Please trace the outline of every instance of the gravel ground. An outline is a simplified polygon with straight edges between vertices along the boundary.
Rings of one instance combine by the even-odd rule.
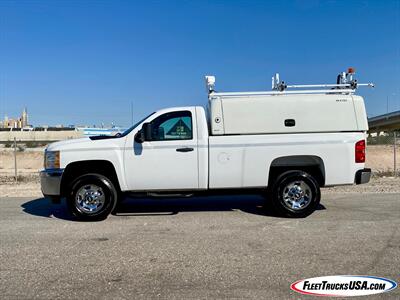
[[[326,194],[333,193],[400,193],[400,177],[372,177],[369,183],[365,184],[358,185],[340,186],[329,188],[323,188],[321,192]]]
[[[40,185],[40,180],[38,174],[29,174],[21,176],[23,175],[18,176],[18,182],[15,182],[15,178],[13,176],[7,175],[0,176],[0,197],[41,197],[42,195]]]

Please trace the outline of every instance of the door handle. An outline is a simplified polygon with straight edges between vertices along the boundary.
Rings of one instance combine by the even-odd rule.
[[[179,152],[190,152],[194,150],[194,149],[189,147],[186,147],[182,148],[177,148],[176,151]]]

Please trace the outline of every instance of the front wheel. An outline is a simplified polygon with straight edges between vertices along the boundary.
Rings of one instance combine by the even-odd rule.
[[[318,182],[314,178],[313,176],[303,171],[289,171],[280,175],[274,183],[271,190],[272,205],[278,213],[291,217],[305,217],[313,213],[319,204],[320,200],[320,190]]]
[[[104,176],[99,174],[88,174],[78,177],[70,186],[69,193],[67,197],[67,202],[70,212],[76,217],[81,220],[87,221],[102,220],[106,218],[114,209],[117,202],[118,194],[116,189],[111,180]]]

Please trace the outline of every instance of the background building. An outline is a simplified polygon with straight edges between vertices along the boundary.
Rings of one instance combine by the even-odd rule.
[[[30,127],[29,122],[27,110],[25,107],[20,117],[18,118],[8,118],[7,114],[6,116],[5,116],[3,121],[1,122],[0,123],[0,127],[3,128],[21,128]]]

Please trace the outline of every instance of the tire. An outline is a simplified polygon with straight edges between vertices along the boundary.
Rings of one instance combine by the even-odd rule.
[[[320,188],[318,183],[313,176],[303,171],[297,170],[283,172],[273,184],[270,190],[269,195],[271,198],[272,205],[275,211],[280,215],[300,218],[308,216],[316,210],[320,202]]]
[[[67,199],[67,203],[70,213],[80,220],[85,221],[91,221],[104,220],[115,209],[118,198],[118,192],[111,180],[104,176],[99,174],[86,174],[79,177],[71,183]]]

